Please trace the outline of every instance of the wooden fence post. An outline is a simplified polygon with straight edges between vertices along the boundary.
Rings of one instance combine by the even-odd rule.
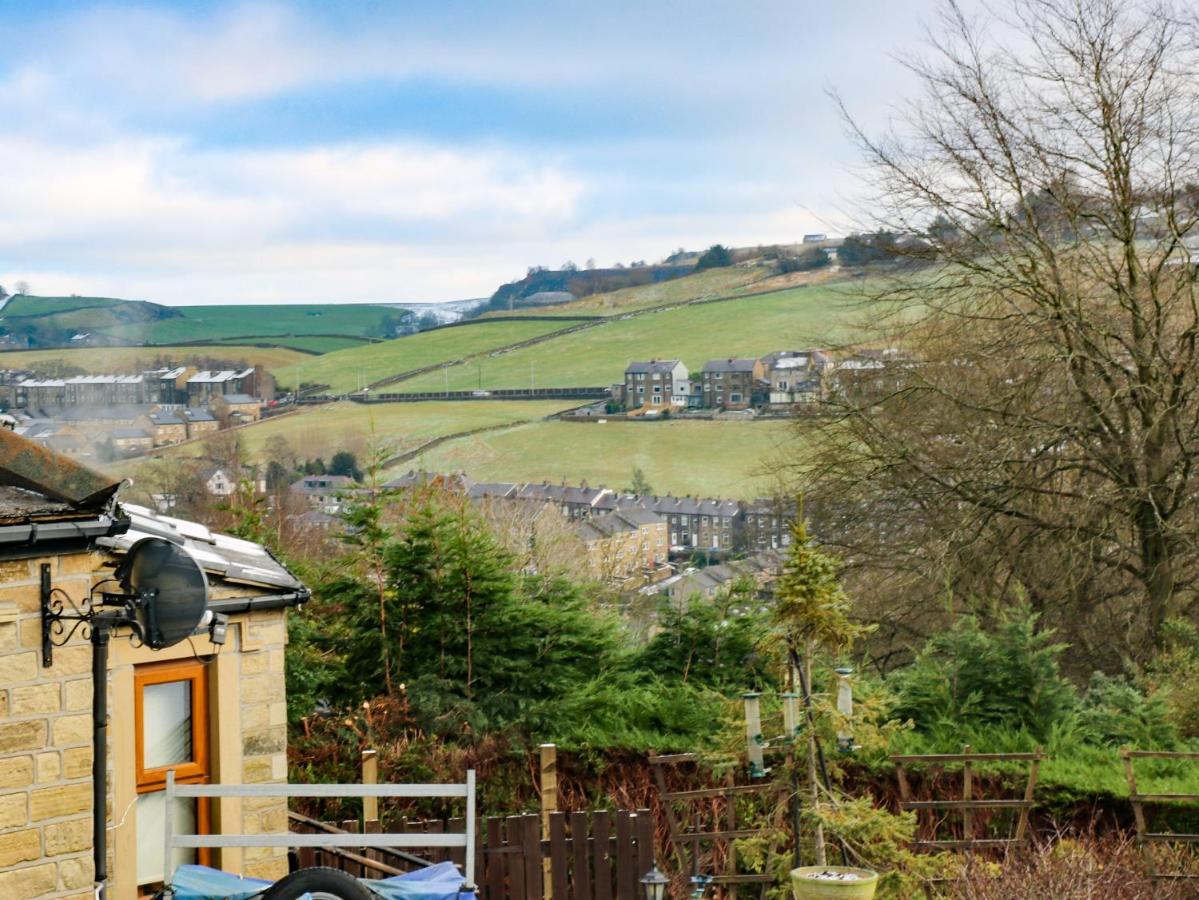
[[[377,751],[372,749],[362,750],[361,759],[362,781],[364,785],[373,785],[378,783],[378,768]],[[378,797],[363,797],[363,813],[364,831],[368,831],[367,823],[379,821]]]
[[[541,839],[548,842],[551,838],[550,829],[551,814],[558,812],[558,786],[556,760],[556,745],[551,743],[540,744],[540,781]],[[544,900],[553,900],[553,884],[552,857],[548,854],[542,861],[542,870],[543,896]]]

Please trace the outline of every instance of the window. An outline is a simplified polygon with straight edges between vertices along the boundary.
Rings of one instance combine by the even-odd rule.
[[[741,402],[741,393],[734,392],[730,394],[730,402],[735,403]]]
[[[164,790],[167,771],[173,768],[177,783],[205,783],[209,780],[208,713],[205,665],[197,660],[138,666],[134,675],[136,772],[137,780],[137,881],[139,885],[159,883],[163,870],[163,826],[167,813]],[[209,833],[210,817],[207,802],[176,800],[177,806],[170,813],[178,832]],[[200,850],[197,858],[194,851],[178,850],[175,862],[211,864],[211,850]]]

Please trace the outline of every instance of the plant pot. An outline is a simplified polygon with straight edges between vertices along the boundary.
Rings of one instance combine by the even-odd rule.
[[[808,866],[791,870],[790,874],[793,893],[795,900],[871,900],[875,894],[878,878],[878,873],[866,869],[836,866]],[[858,876],[852,880],[830,880],[816,879],[810,875],[826,872]]]

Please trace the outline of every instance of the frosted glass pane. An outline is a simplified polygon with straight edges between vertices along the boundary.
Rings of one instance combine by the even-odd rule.
[[[191,740],[192,733],[191,680],[145,685],[143,692],[143,760],[145,769],[153,769],[193,760]]]
[[[142,884],[161,881],[163,874],[164,835],[166,802],[165,793],[161,791],[139,795],[136,806],[137,826],[137,883]],[[195,800],[187,798],[176,798],[174,806],[174,833],[195,833]],[[174,850],[175,866],[196,863],[195,850],[184,848]]]

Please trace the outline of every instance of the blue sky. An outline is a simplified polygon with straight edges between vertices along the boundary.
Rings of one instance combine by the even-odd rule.
[[[646,3],[402,2],[80,4],[0,2],[0,285],[27,280],[36,293],[84,293],[184,303],[440,300],[486,295],[530,265],[658,259],[677,248],[797,240],[804,232],[844,230],[856,191],[855,154],[825,92],[837,88],[864,121],[880,125],[908,80],[892,55],[915,47],[934,0]]]

